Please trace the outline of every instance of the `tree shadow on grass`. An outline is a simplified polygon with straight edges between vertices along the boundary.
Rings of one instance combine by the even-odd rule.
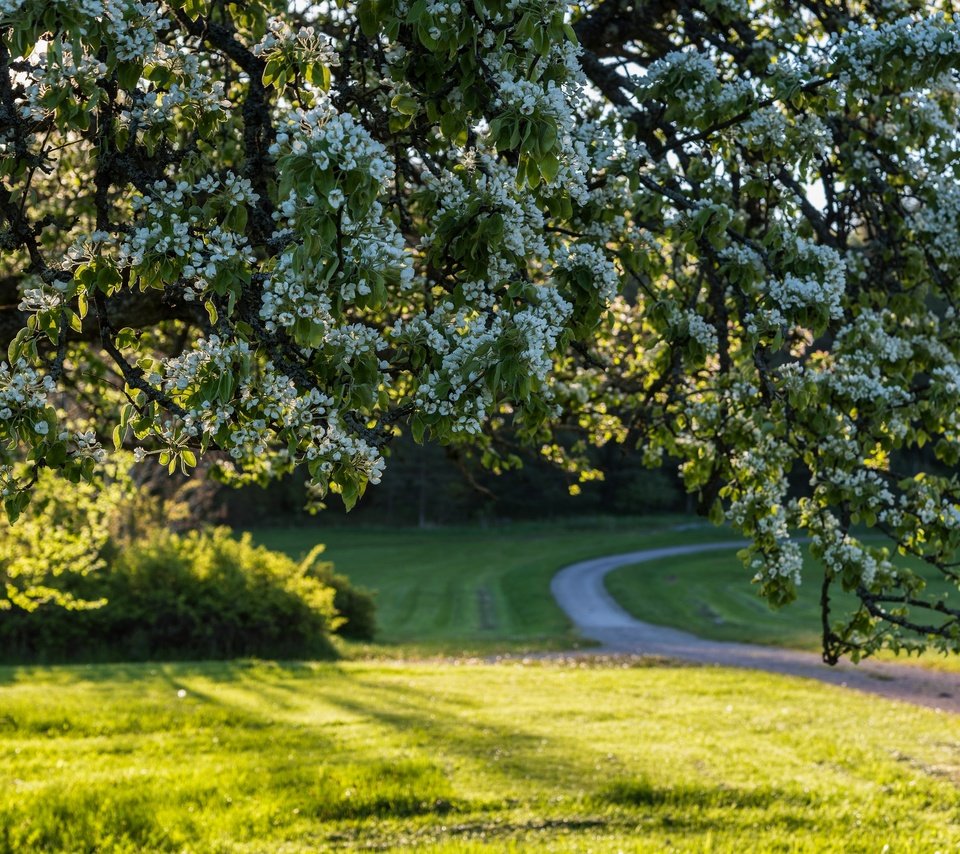
[[[507,727],[482,713],[491,700],[481,695],[456,694],[440,696],[424,688],[386,683],[360,676],[349,676],[350,691],[323,693],[325,701],[347,712],[386,726],[405,742],[440,756],[473,762],[494,779],[524,787],[538,783],[546,794],[552,794],[559,788],[587,786],[607,760],[607,755],[591,748],[588,741],[580,737],[557,737],[538,730],[521,719]]]
[[[503,723],[484,711],[502,700],[428,679],[418,684],[403,671],[373,674],[337,666],[253,661],[211,665],[167,665],[121,670],[123,677],[160,680],[164,697],[176,697],[181,690],[199,712],[186,716],[197,745],[211,744],[208,737],[197,738],[197,726],[216,728],[229,746],[231,763],[240,768],[263,769],[223,785],[217,778],[202,787],[195,781],[154,790],[157,797],[175,804],[191,796],[211,817],[222,808],[221,785],[252,799],[269,798],[282,802],[284,816],[297,809],[333,834],[342,822],[356,822],[365,839],[381,834],[391,845],[413,825],[381,826],[378,820],[414,821],[426,837],[502,838],[576,831],[631,834],[639,827],[667,827],[682,833],[724,833],[763,825],[793,832],[812,826],[825,803],[818,794],[787,786],[733,787],[701,780],[674,782],[668,769],[610,765],[583,728],[561,735],[540,732],[534,719],[519,717]],[[333,718],[371,728],[355,730],[345,740],[330,726]],[[465,794],[462,782],[472,775],[483,783]],[[111,817],[105,830],[123,828]],[[152,702],[147,686],[142,702]]]
[[[36,682],[65,685],[87,682],[94,683],[114,682],[125,683],[139,682],[157,677],[166,678],[173,674],[183,678],[201,677],[229,681],[253,670],[274,671],[290,677],[303,677],[316,675],[318,665],[329,668],[337,663],[333,660],[304,661],[240,658],[228,660],[204,660],[85,663],[0,665],[0,685]]]
[[[324,665],[320,670],[309,665],[257,663],[252,666],[217,667],[215,672],[172,664],[158,670],[172,692],[185,691],[186,698],[232,711],[255,728],[292,726],[305,739],[321,733],[335,721],[321,713],[317,723],[317,702],[353,721],[384,725],[391,736],[386,746],[398,749],[414,747],[479,763],[490,775],[515,782],[537,781],[548,787],[562,781],[589,779],[602,756],[575,739],[556,739],[522,725],[502,726],[481,714],[485,699],[463,693],[441,697],[427,689],[387,683],[350,672],[335,665]]]
[[[646,822],[693,833],[728,831],[731,825],[755,826],[758,821],[791,832],[814,826],[825,803],[821,795],[790,785],[734,786],[706,781],[670,782],[649,776],[663,774],[663,768],[617,768],[606,765],[607,755],[593,748],[582,731],[571,737],[551,737],[523,725],[504,726],[469,713],[471,707],[481,711],[487,701],[482,697],[438,698],[427,691],[357,678],[351,681],[362,690],[327,697],[328,701],[356,714],[376,720],[412,740],[416,747],[433,751],[435,756],[465,759],[480,766],[484,775],[529,792],[528,806],[554,813],[557,808],[545,806],[556,794],[565,795],[570,813],[563,821],[579,818],[612,831],[635,827],[639,816]],[[530,828],[544,820],[542,816],[514,829]],[[636,775],[609,779],[620,770]],[[464,833],[472,833],[469,821],[464,827]]]
[[[11,685],[35,682],[53,685],[67,685],[82,682],[105,682],[109,681],[130,682],[143,679],[150,669],[160,666],[155,664],[140,663],[116,664],[61,664],[49,665],[32,663],[20,665],[0,665],[0,685]]]

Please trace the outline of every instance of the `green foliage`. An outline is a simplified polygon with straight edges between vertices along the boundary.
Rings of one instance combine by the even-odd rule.
[[[355,587],[347,576],[333,572],[333,563],[318,561],[319,556],[325,551],[325,545],[317,544],[300,563],[300,569],[304,577],[321,583],[334,591],[333,606],[338,618],[337,634],[355,640],[372,640],[376,632],[375,605],[373,595],[364,589]]]
[[[143,540],[127,547],[96,574],[74,580],[77,594],[86,598],[95,596],[106,602],[102,607],[80,611],[45,607],[32,613],[19,609],[12,610],[0,626],[0,640],[7,660],[144,659],[173,658],[227,658],[246,655],[320,657],[332,654],[327,633],[341,624],[334,607],[334,589],[281,554],[253,545],[248,535],[236,540],[227,528],[219,528],[180,535],[156,528]]]
[[[81,483],[69,489],[52,477],[41,478],[38,498],[15,526],[0,522],[0,580],[6,580],[7,599],[0,627],[0,655],[7,660],[115,660],[200,657],[221,658],[242,655],[283,656],[330,656],[329,633],[338,630],[352,637],[371,639],[375,628],[373,599],[320,559],[321,545],[299,564],[287,556],[253,544],[249,534],[236,539],[227,527],[176,534],[166,527],[172,519],[187,517],[184,505],[156,500],[130,479],[121,454],[101,488]]]
[[[124,547],[140,538],[151,527],[159,525],[163,519],[183,519],[186,507],[163,503],[138,486],[129,475],[130,455],[117,454],[105,468],[101,482],[68,484],[44,470],[34,488],[35,499],[14,525],[0,518],[0,611],[8,611],[13,607],[30,612],[42,604],[51,603],[70,609],[90,608],[101,604],[98,596],[86,599],[78,594],[73,581],[104,569]]]
[[[529,211],[505,224],[514,233],[541,203],[568,220],[574,215],[568,173],[577,168],[569,106],[581,84],[566,6],[556,0],[489,0],[444,6],[379,0],[298,9],[287,3],[177,0],[157,5],[28,0],[0,7],[0,81],[10,89],[0,174],[6,181],[0,214],[0,283],[5,288],[0,313],[19,305],[0,339],[8,364],[0,364],[0,489],[11,520],[23,510],[41,462],[72,480],[94,478],[107,439],[140,445],[141,457],[187,474],[209,450],[230,455],[221,477],[261,483],[302,465],[318,493],[338,493],[348,510],[381,475],[381,450],[400,422],[415,414],[435,438],[448,441],[480,429],[480,419],[502,399],[541,421],[547,412],[544,359],[561,345],[566,310],[540,280],[520,295],[512,284],[528,279],[529,251],[499,254],[507,213]],[[431,272],[432,257],[417,247],[447,242],[429,220],[449,191],[403,161],[431,165],[456,153],[441,175],[477,197],[470,222],[454,222],[463,244]],[[450,347],[429,336],[404,341],[397,321],[421,316],[465,356],[440,382],[443,410],[428,402]],[[475,342],[487,319],[486,291],[493,296],[505,334],[492,334],[492,347]],[[497,168],[494,195],[468,180],[480,155]],[[566,259],[566,246],[537,238],[539,253]],[[581,314],[597,319],[600,299],[595,287]],[[163,310],[145,314],[128,307],[153,303],[163,291]],[[429,319],[439,295],[448,294],[441,314]],[[331,94],[355,90],[350,106]]]

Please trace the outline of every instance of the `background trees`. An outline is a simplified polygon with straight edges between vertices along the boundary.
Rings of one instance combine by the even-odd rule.
[[[822,562],[826,658],[896,640],[898,626],[955,645],[960,613],[941,599],[924,599],[922,576],[893,567],[889,550],[855,535],[863,523],[951,579],[957,539],[958,404],[956,78],[960,39],[950,3],[606,2],[372,0],[291,8],[279,3],[4,0],[0,4],[0,242],[3,246],[0,393],[3,492],[10,517],[22,511],[41,465],[74,479],[93,478],[111,440],[174,470],[208,455],[227,480],[265,480],[303,464],[318,495],[338,491],[349,507],[382,474],[383,450],[397,430],[474,448],[496,468],[504,430],[562,464],[577,465],[578,447],[553,441],[550,425],[564,413],[594,442],[638,442],[652,466],[670,454],[712,518],[728,518],[754,540],[743,557],[772,603],[790,600],[802,567],[796,534],[810,537]],[[856,591],[863,605],[849,622],[830,623],[830,591],[837,584]],[[917,474],[908,463],[927,444],[940,462]]]

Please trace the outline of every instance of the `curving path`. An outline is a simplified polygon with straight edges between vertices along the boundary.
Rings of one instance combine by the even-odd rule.
[[[929,670],[918,666],[873,662],[857,665],[845,664],[829,667],[814,653],[758,645],[707,640],[680,630],[643,622],[631,616],[608,593],[604,584],[605,575],[619,567],[681,555],[742,546],[728,541],[724,542],[658,548],[592,559],[569,566],[559,571],[551,581],[552,594],[582,635],[602,644],[596,652],[653,655],[705,664],[750,668],[815,679],[890,698],[960,713],[960,674]]]

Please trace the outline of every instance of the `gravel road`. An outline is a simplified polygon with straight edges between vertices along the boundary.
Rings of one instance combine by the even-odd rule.
[[[858,665],[842,664],[832,667],[825,665],[817,654],[759,645],[707,640],[686,632],[637,620],[616,603],[604,587],[604,577],[618,567],[682,555],[740,547],[741,543],[723,542],[659,548],[592,559],[568,566],[557,573],[551,583],[552,594],[582,635],[601,644],[596,653],[654,655],[703,664],[749,668],[814,679],[886,697],[953,712],[960,712],[960,674],[931,670],[915,665],[869,662]]]

